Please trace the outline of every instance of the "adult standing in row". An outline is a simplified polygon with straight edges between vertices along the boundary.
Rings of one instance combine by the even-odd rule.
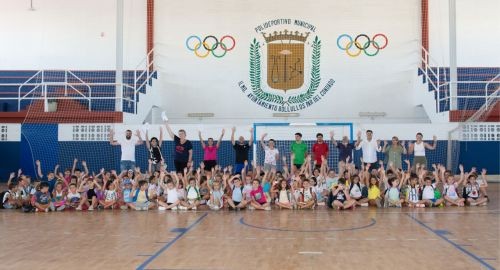
[[[361,130],[357,134],[357,140],[355,145],[357,150],[362,149],[363,161],[365,163],[365,167],[369,163],[371,168],[378,168],[377,156],[377,152],[381,152],[380,141],[373,139],[373,130],[366,130],[366,140],[362,140],[361,135]]]
[[[300,170],[305,161],[305,157],[306,157],[308,152],[308,148],[306,143],[302,141],[302,134],[298,132],[296,133],[295,134],[295,140],[291,145],[290,147],[292,152],[294,156],[294,160],[292,160],[293,165],[294,165],[297,170]]]
[[[202,137],[201,131],[198,131],[198,134],[201,145],[204,152],[204,156],[203,161],[205,167],[205,171],[211,171],[217,164],[217,152],[220,146],[220,144],[225,133],[226,132],[223,128],[220,136],[216,144],[214,146],[214,142],[213,138],[208,138],[208,142],[206,143],[209,145],[206,145]]]
[[[431,145],[423,141],[423,134],[419,132],[416,135],[416,140],[414,143],[410,143],[409,148],[409,154],[414,153],[414,159],[413,166],[416,166],[416,164],[419,164],[425,168],[427,168],[426,149],[431,150],[432,150],[436,149],[437,145],[437,138],[434,134],[433,139],[433,144]]]
[[[170,126],[168,122],[169,121],[165,121],[165,125],[169,135],[174,141],[175,145],[174,152],[174,163],[177,173],[183,173],[184,169],[192,162],[192,158],[193,148],[191,141],[186,139],[186,132],[183,128],[178,131],[179,136],[175,135]]]
[[[132,130],[126,130],[125,134],[125,138],[121,137],[114,141],[114,135],[115,133],[113,129],[110,129],[109,136],[109,141],[112,146],[121,145],[121,153],[120,168],[121,172],[129,170],[135,170],[136,165],[135,162],[135,149],[136,145],[144,144],[139,130],[136,131],[136,137],[132,136]]]
[[[313,159],[316,163],[316,168],[320,168],[322,164],[322,157],[324,157],[326,161],[328,159],[328,155],[329,149],[328,144],[324,141],[322,133],[317,133],[316,136],[317,141],[313,144],[312,149],[312,157]]]
[[[400,143],[398,138],[397,136],[393,136],[392,138],[392,142],[389,146],[386,140],[384,143],[382,151],[383,152],[385,156],[385,160],[384,161],[387,165],[387,171],[389,168],[389,164],[392,164],[392,168],[393,167],[397,169],[402,169],[402,154],[406,154],[407,152],[404,141]]]
[[[334,138],[334,133],[335,132],[331,131],[330,136],[332,143],[335,147],[339,149],[339,162],[341,161],[345,162],[348,160],[352,161],[353,160],[352,155],[353,150],[355,149],[355,145],[348,140],[350,139],[346,136],[343,136],[342,139],[341,143],[337,143],[337,142]]]
[[[244,164],[246,160],[248,163],[248,154],[249,150],[253,144],[253,128],[250,129],[250,138],[248,142],[246,142],[243,136],[239,137],[237,143],[235,140],[235,135],[236,127],[232,127],[231,140],[231,142],[235,151],[235,174],[240,174],[242,169],[244,168]]]

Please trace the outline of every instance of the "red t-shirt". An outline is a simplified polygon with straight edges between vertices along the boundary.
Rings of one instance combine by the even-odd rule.
[[[327,158],[326,154],[327,154],[329,150],[328,145],[324,142],[320,144],[319,143],[315,143],[312,148],[312,152],[314,153],[314,157],[318,166],[322,164],[322,161],[321,156],[325,156],[325,158]]]

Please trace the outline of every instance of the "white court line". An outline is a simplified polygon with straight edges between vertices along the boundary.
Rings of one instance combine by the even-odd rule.
[[[307,255],[320,255],[324,253],[320,251],[300,251],[302,252],[298,252],[298,254]]]

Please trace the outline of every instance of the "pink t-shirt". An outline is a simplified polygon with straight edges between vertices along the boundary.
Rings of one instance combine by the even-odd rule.
[[[216,145],[212,146],[206,146],[203,148],[204,152],[204,160],[217,160],[217,151],[218,149]]]
[[[267,202],[266,198],[264,194],[263,189],[260,185],[257,190],[253,190],[250,193],[251,197],[255,199],[258,203],[263,204]]]

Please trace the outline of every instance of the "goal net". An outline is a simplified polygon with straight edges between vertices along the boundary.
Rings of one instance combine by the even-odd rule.
[[[290,161],[290,149],[291,145],[295,140],[294,134],[298,132],[302,134],[302,139],[306,144],[308,148],[308,153],[310,153],[314,143],[316,142],[316,137],[317,133],[322,133],[323,137],[329,148],[327,160],[330,168],[338,169],[339,155],[338,149],[331,143],[330,136],[330,132],[334,131],[334,139],[338,142],[342,141],[343,136],[347,136],[352,143],[354,136],[353,123],[255,123],[254,130],[255,141],[253,149],[254,153],[253,157],[257,165],[263,165],[265,153],[260,143],[261,136],[267,132],[265,142],[273,138],[276,142],[276,147],[279,151],[281,160],[283,156],[287,157],[287,165]],[[277,163],[277,168],[282,168],[283,165],[280,159]]]

